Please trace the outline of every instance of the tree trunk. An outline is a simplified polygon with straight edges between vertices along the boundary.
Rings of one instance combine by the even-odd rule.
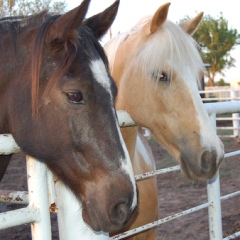
[[[210,87],[213,87],[214,85],[214,79],[213,78],[209,78],[208,82]]]

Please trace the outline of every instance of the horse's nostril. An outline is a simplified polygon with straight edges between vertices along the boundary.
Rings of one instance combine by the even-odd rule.
[[[130,212],[129,209],[128,205],[124,203],[119,203],[113,207],[111,213],[111,221],[116,224],[124,224],[128,218]]]
[[[202,156],[201,161],[201,163],[202,171],[206,171],[207,172],[212,170],[215,165],[216,167],[217,155],[215,150],[214,150],[210,152],[209,151],[205,151]]]

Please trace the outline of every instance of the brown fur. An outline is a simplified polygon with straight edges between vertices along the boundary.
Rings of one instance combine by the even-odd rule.
[[[84,0],[81,5],[63,15],[51,15],[45,12],[28,17],[10,18],[0,20],[0,105],[0,133],[11,133],[16,142],[24,153],[29,155],[46,164],[57,176],[76,196],[81,201],[83,208],[83,220],[96,231],[112,231],[121,229],[126,223],[134,211],[137,203],[137,193],[129,157],[123,142],[117,122],[116,113],[113,107],[117,90],[115,84],[108,71],[108,65],[107,58],[96,36],[101,37],[110,27],[117,13],[119,1],[117,1],[104,11],[83,22],[90,0]],[[10,156],[0,156],[0,180],[3,175],[9,162]],[[104,75],[108,88],[104,86],[97,76],[96,72]],[[95,63],[101,70],[96,70]]]

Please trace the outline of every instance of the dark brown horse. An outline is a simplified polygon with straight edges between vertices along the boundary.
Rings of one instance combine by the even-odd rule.
[[[108,64],[106,56],[98,41],[106,32],[111,25],[117,13],[119,1],[115,1],[115,3],[104,11],[88,19],[84,20],[90,0],[84,0],[80,6],[62,15],[51,15],[45,12],[30,17],[9,18],[1,19],[0,25],[0,133],[11,133],[23,152],[36,158],[45,163],[74,193],[82,201],[83,209],[83,219],[95,230],[112,231],[122,228],[131,216],[137,204],[137,192],[129,156],[121,136],[114,105],[114,101],[117,91],[115,84],[108,72]],[[0,156],[0,179],[1,179],[12,156]]]

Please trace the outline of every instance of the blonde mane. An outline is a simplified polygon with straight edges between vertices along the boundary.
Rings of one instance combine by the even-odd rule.
[[[110,65],[110,72],[112,72],[112,70],[115,60],[116,53],[119,47],[122,43],[126,41],[129,36],[134,34],[141,30],[143,26],[149,22],[151,18],[151,16],[147,16],[149,17],[144,17],[139,20],[136,25],[126,32],[120,33],[105,44],[104,49],[107,50],[106,53],[107,54]]]
[[[161,73],[166,65],[167,64],[172,69],[168,69],[168,74],[172,74],[173,71],[184,76],[186,69],[186,67],[190,67],[193,75],[192,78],[195,80],[200,81],[199,77],[199,73],[204,70],[204,66],[198,50],[198,45],[192,37],[188,34],[179,26],[167,20],[162,27],[162,28],[150,36],[148,40],[138,49],[133,60],[135,65],[142,70],[143,76],[149,75],[149,73]],[[110,68],[111,72],[115,61],[116,53],[121,44],[126,41],[131,35],[138,34],[145,25],[150,21],[152,17],[148,16],[143,18],[132,28],[127,32],[118,35],[107,43],[105,46],[109,60],[110,64]],[[131,42],[134,44],[135,40]]]

